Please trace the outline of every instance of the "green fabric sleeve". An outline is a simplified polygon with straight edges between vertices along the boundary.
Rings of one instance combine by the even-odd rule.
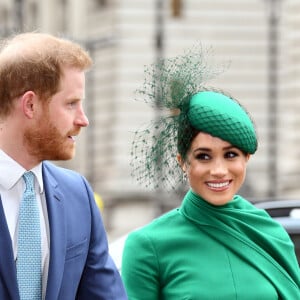
[[[126,286],[127,293],[130,300],[148,300],[159,299],[159,269],[156,255],[152,244],[150,240],[143,232],[135,231],[130,234],[127,239],[125,244],[122,261],[122,275],[124,283]]]

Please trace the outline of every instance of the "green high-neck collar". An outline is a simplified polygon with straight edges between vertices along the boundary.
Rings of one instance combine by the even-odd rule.
[[[299,267],[296,258],[292,253],[294,253],[294,247],[288,235],[277,222],[276,222],[264,211],[255,207],[242,197],[237,195],[228,204],[221,206],[215,206],[208,203],[202,198],[190,190],[186,195],[179,210],[182,215],[192,222],[208,235],[222,244],[230,251],[234,252],[248,262],[250,266],[259,269],[276,287],[282,299],[300,299],[300,278]]]

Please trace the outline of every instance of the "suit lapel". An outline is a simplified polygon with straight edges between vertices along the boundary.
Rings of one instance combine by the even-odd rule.
[[[1,198],[0,196],[0,245],[2,245],[0,248],[0,276],[5,283],[9,294],[11,299],[19,299],[18,292],[18,286],[16,276],[16,268],[14,260],[12,245],[11,239],[5,216]],[[7,245],[7,247],[3,247],[3,245]]]
[[[47,287],[46,292],[46,299],[57,299],[61,284],[63,274],[64,270],[64,265],[66,250],[65,218],[64,213],[63,196],[60,192],[58,184],[54,178],[43,164],[43,178],[44,184],[45,194],[47,205],[49,223],[50,241],[50,257],[49,266]]]

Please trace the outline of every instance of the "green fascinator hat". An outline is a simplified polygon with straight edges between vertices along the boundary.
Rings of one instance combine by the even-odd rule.
[[[254,125],[249,114],[238,101],[227,95],[223,91],[207,87],[207,82],[223,71],[224,66],[212,64],[211,55],[211,48],[205,48],[196,45],[181,55],[171,58],[163,59],[145,69],[145,77],[143,86],[136,91],[138,99],[154,106],[155,118],[149,123],[135,132],[132,143],[131,156],[132,175],[140,185],[154,189],[174,190],[182,188],[183,180],[182,171],[176,159],[177,153],[185,157],[192,141],[199,131],[207,133],[224,140],[246,153],[253,154],[257,148],[257,140]]]
[[[192,96],[189,103],[188,116],[189,121],[192,127],[201,131],[222,139],[230,143],[246,153],[253,154],[257,148],[257,141],[255,129],[252,121],[249,115],[243,107],[235,100],[219,92],[211,91],[202,91]]]

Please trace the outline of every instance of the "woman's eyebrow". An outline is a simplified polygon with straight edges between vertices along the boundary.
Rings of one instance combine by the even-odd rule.
[[[195,149],[194,148],[193,152],[203,151],[208,152],[212,152],[212,149],[211,148],[203,147],[199,147]],[[230,145],[222,148],[224,151],[235,149],[236,149],[238,148],[232,145]]]
[[[232,145],[229,145],[229,146],[222,148],[225,150],[227,150],[238,149],[238,148]]]
[[[193,152],[203,151],[207,152],[211,152],[212,150],[212,149],[204,147],[200,147],[195,149],[194,148]]]

